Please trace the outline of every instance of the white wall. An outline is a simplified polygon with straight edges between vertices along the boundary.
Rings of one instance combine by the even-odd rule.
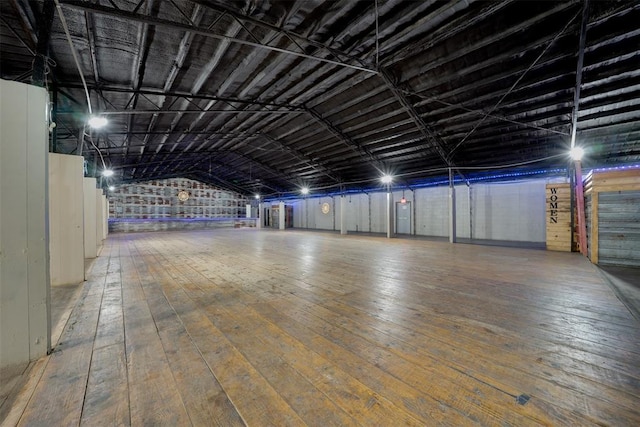
[[[97,252],[99,252],[99,248],[101,248],[105,238],[104,229],[103,225],[105,220],[105,197],[103,193],[102,189],[95,189],[96,213],[96,234]]]
[[[449,188],[446,186],[416,189],[416,234],[420,235],[445,237],[449,235],[448,226],[448,212]]]
[[[386,233],[386,229],[387,201],[385,192],[380,192],[378,193],[369,193],[370,199],[370,209],[371,227],[370,231],[377,233]]]
[[[106,195],[103,195],[103,207],[104,211],[103,216],[103,221],[102,225],[103,229],[103,239],[106,239],[108,235],[108,231],[109,227],[108,228],[109,212],[110,208],[109,201]]]
[[[313,213],[314,220],[316,229],[331,230],[335,230],[334,224],[336,224],[338,231],[339,229],[339,212],[335,212],[339,207],[339,201],[337,204],[334,197],[322,197],[309,200],[309,214]],[[330,212],[327,214],[322,213],[321,209],[322,203],[328,203],[330,206]],[[335,222],[336,218],[338,218],[337,225]]]
[[[97,241],[97,220],[96,183],[96,179],[87,177],[83,179],[83,197],[84,227],[84,257],[89,259],[97,257],[97,250],[98,246]]]
[[[545,186],[547,181],[538,180],[536,181],[523,181],[515,183],[475,184],[472,188],[472,213],[471,217],[474,239],[481,239],[542,242],[546,242],[545,203]]]
[[[558,178],[546,179],[524,180],[512,182],[484,183],[456,186],[456,222],[458,238],[533,242],[540,243],[545,242],[545,185],[549,182],[557,182]],[[412,202],[412,219],[411,230],[412,234],[427,236],[448,237],[449,231],[449,189],[447,185],[404,191],[404,196],[408,202]],[[386,192],[347,194],[346,215],[347,231],[352,232],[359,231],[363,232],[386,233]],[[286,203],[294,206],[294,227],[340,231],[340,209],[339,196],[321,197],[287,201]],[[331,212],[327,215],[321,213],[320,207],[325,201],[331,205]],[[393,191],[394,204],[402,199],[403,191]]]
[[[84,279],[84,252],[83,197],[83,157],[59,154],[49,152],[49,206],[50,254],[50,269],[51,285],[59,285],[81,283]]]
[[[47,223],[48,207],[47,170],[48,130],[46,113],[47,95],[45,89],[20,83],[0,80],[0,370],[9,369],[45,355],[50,346],[49,248]]]

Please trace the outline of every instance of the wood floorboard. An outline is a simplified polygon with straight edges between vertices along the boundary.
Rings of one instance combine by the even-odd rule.
[[[91,361],[92,352],[110,255],[108,251],[103,251],[103,257],[94,263],[94,276],[85,283],[79,301],[71,315],[58,344],[48,359],[44,372],[34,391],[18,425],[27,426],[79,425],[80,422]]]
[[[111,235],[92,266],[54,353],[34,363],[24,387],[6,401],[16,402],[13,408],[2,408],[1,426],[114,425],[275,426],[302,425],[439,425],[462,426],[593,425],[640,426],[640,325],[593,265],[578,254],[460,244],[433,241],[271,230],[231,229],[222,230]]]

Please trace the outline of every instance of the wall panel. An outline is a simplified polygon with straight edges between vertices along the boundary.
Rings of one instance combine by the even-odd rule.
[[[0,373],[17,366],[23,366],[30,361],[45,355],[50,346],[49,255],[48,228],[47,220],[48,208],[47,167],[48,131],[46,114],[47,96],[45,89],[20,83],[0,80],[0,255],[0,348]]]
[[[103,224],[105,220],[104,198],[103,189],[95,189],[96,213],[96,234],[97,252],[99,253],[101,246],[102,248],[104,237],[105,239]]]
[[[448,202],[449,198],[448,187],[431,187],[433,188],[416,189],[416,234],[426,236],[431,236],[444,237],[448,236]]]
[[[52,285],[59,285],[81,283],[84,279],[84,235],[83,212],[84,208],[83,185],[83,171],[84,161],[83,157],[53,153],[49,153],[49,212],[50,248],[50,276]]]
[[[96,183],[96,179],[94,178],[87,177],[83,179],[83,201],[84,223],[84,257],[89,259],[97,257],[97,249],[98,245],[97,240],[97,220]]]
[[[551,181],[562,182],[562,178],[526,180],[512,182],[482,183],[456,186],[456,225],[458,238],[515,241],[543,243],[546,237],[545,216],[545,185]],[[449,237],[449,190],[448,185],[410,190],[404,189],[404,196],[412,205],[411,233],[416,235],[438,237]],[[386,192],[381,188],[378,192],[352,194],[347,195],[347,231],[352,232],[360,231],[365,232],[386,233]],[[335,206],[331,197],[309,197],[301,204],[298,200],[286,201],[300,211],[295,217],[294,227],[330,230],[339,230],[339,207]],[[333,214],[328,215],[321,214],[320,207],[325,201],[331,204]],[[394,203],[401,201],[403,190],[393,190]],[[337,215],[334,229],[333,215]]]

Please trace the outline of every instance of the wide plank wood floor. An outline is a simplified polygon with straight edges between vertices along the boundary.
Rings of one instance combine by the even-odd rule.
[[[5,419],[4,425],[44,426],[99,425],[219,425],[223,426],[352,425],[385,426],[412,425],[581,425],[640,426],[640,324],[620,302],[594,266],[578,254],[412,240],[293,231],[230,229],[224,230],[111,235],[91,270],[54,354],[39,361]]]

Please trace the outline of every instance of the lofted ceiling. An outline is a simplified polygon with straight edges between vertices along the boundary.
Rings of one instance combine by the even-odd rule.
[[[449,168],[461,179],[496,170],[526,173],[567,167],[572,128],[576,130],[576,143],[586,148],[585,168],[636,164],[640,158],[640,1],[445,1],[369,0],[363,1],[279,0],[231,1],[167,0],[60,0],[57,8],[53,1],[1,0],[0,56],[1,78],[46,84],[52,95],[56,126],[51,149],[64,153],[83,154],[99,170],[103,164],[114,169],[116,183],[179,176],[192,178],[245,193],[288,194],[306,185],[319,192],[372,187],[383,173],[393,173],[398,184],[409,186],[447,176]],[[108,116],[109,124],[99,131],[83,127],[88,116],[87,96],[78,68],[84,77],[93,113]],[[574,110],[577,79],[581,79],[578,108]]]

